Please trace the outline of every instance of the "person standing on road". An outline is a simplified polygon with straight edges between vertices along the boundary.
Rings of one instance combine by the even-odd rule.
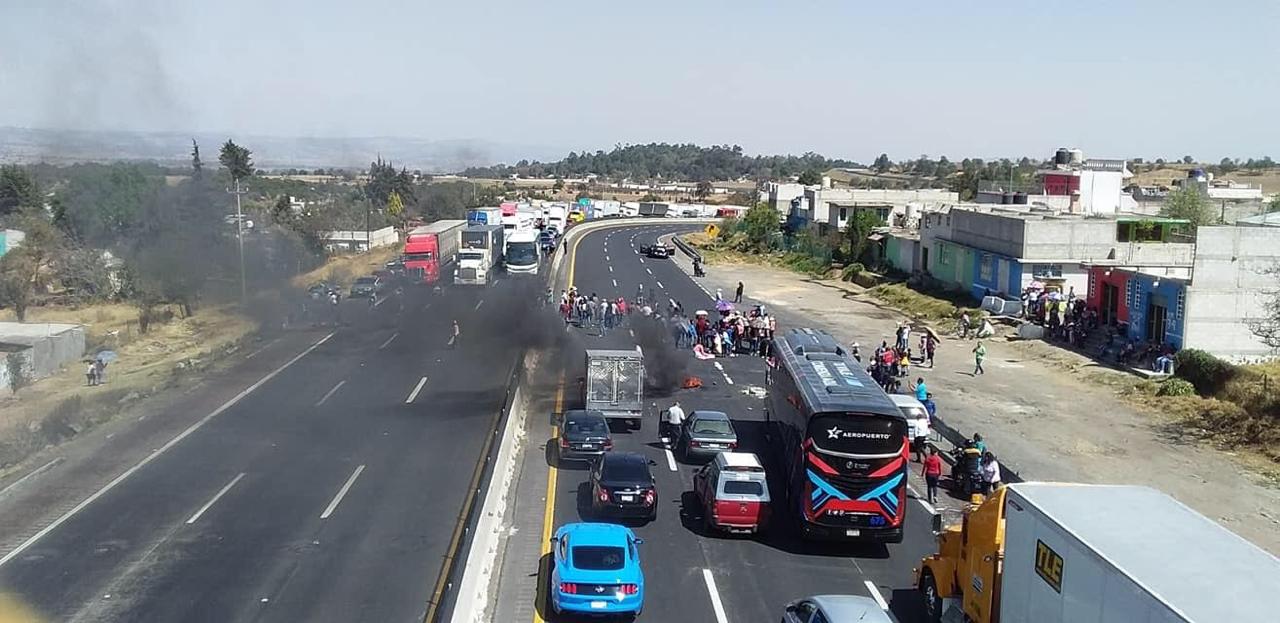
[[[985,452],[983,456],[983,464],[982,468],[983,474],[983,478],[985,485],[984,494],[988,495],[1001,485],[1001,480],[1000,467],[996,459],[993,454],[989,452]]]
[[[922,377],[918,377],[914,389],[916,399],[923,405],[930,395],[927,388],[925,381]]]
[[[735,293],[734,303],[741,303],[744,290],[744,283],[741,281],[739,281]]]
[[[660,440],[668,444],[674,444],[679,436],[680,429],[685,419],[685,415],[677,400],[663,414],[663,429],[660,433]]]
[[[934,368],[934,359],[937,346],[937,341],[931,334],[925,334],[925,341],[924,354],[930,368]]]
[[[960,335],[961,339],[966,339],[968,338],[971,326],[971,320],[967,311],[963,313],[959,323]]]
[[[931,504],[936,503],[938,486],[943,472],[943,463],[937,448],[933,447],[923,461],[922,472],[927,484],[927,501]]]
[[[974,375],[985,374],[982,364],[986,355],[986,351],[985,347],[981,341],[979,341],[972,351],[974,353],[975,363]]]
[[[460,336],[460,327],[458,321],[454,320],[452,323],[451,336],[448,342],[449,349],[454,349],[457,347]]]

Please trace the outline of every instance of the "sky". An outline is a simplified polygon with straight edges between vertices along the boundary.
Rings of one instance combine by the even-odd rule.
[[[217,2],[0,0],[0,126],[70,129],[225,132],[234,135],[467,139],[578,151],[657,141],[741,145],[749,153],[819,153],[869,162],[883,152],[898,160],[919,157],[1050,157],[1059,146],[1081,147],[1089,157],[1280,157],[1280,3],[1274,0],[1013,2],[1003,0],[918,2],[705,0],[624,2],[561,0],[523,1],[221,0]]]

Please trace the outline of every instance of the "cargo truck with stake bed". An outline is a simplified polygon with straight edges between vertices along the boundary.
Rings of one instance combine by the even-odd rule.
[[[461,239],[454,279],[456,284],[473,285],[487,285],[493,283],[497,269],[502,265],[504,242],[504,231],[501,225],[475,225],[468,227],[460,232]]]
[[[638,345],[634,350],[586,350],[586,373],[583,384],[583,398],[586,410],[599,410],[608,419],[626,420],[634,429],[640,429],[643,410],[643,391],[646,377],[642,351]]]
[[[948,527],[938,535],[938,553],[924,558],[916,572],[917,585],[930,623],[1208,623],[1280,620],[1273,598],[1280,593],[1280,560],[1164,493],[1142,486],[1018,483],[997,489],[990,497],[966,510],[960,523]]]

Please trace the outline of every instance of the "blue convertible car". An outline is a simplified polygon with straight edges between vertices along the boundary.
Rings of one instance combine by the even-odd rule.
[[[638,547],[642,542],[629,528],[619,525],[603,523],[572,523],[559,528],[552,539],[553,564],[550,589],[552,607],[557,613],[564,612],[603,615],[638,615],[642,609],[644,593],[644,578],[640,564]]]

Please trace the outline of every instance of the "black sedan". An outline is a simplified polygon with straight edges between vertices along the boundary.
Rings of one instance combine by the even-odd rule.
[[[720,452],[737,450],[738,440],[732,421],[727,414],[718,411],[694,410],[686,419],[681,430],[677,448],[685,460],[703,459],[712,458]]]
[[[650,470],[650,461],[642,454],[629,452],[619,453],[610,452],[602,455],[591,468],[589,480],[591,498],[591,509],[594,515],[624,518],[639,518],[649,521],[655,520],[657,510],[656,485]]]
[[[641,245],[641,253],[650,258],[657,259],[665,259],[671,257],[671,249],[660,244],[653,245]]]
[[[593,460],[613,448],[613,443],[606,419],[599,410],[571,410],[566,412],[559,419],[560,432],[558,446],[558,455],[561,460]]]

